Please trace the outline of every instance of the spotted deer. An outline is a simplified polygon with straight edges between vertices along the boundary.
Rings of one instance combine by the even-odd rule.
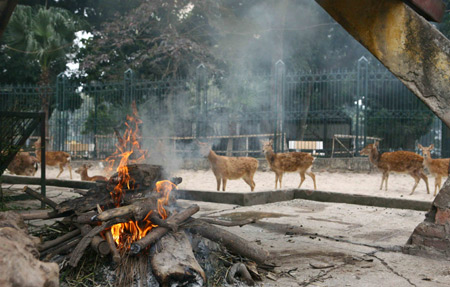
[[[87,173],[88,169],[92,167],[92,165],[88,164],[90,165],[83,164],[83,165],[75,170],[75,174],[76,173],[80,174],[81,180],[88,181],[109,181],[107,180],[109,179],[104,176],[99,176],[99,175],[91,177],[87,175],[89,174]]]
[[[440,159],[432,159],[430,151],[434,149],[434,145],[432,143],[429,147],[424,147],[420,144],[418,144],[419,149],[421,149],[423,154],[424,160],[424,166],[427,168],[431,175],[435,177],[435,185],[434,196],[436,196],[438,190],[440,190],[441,185],[442,177],[448,177],[449,173],[450,163],[450,158]]]
[[[72,169],[70,163],[71,159],[69,154],[65,152],[59,151],[46,151],[45,156],[45,161],[47,166],[59,166],[60,171],[57,177],[57,179],[64,170],[64,167],[67,165],[69,169],[70,175],[70,179],[72,179]],[[39,162],[41,162],[41,141],[39,138],[34,144],[36,156]]]
[[[210,145],[206,143],[196,142],[200,150],[200,154],[208,158],[213,172],[216,178],[217,184],[217,191],[219,191],[222,182],[222,190],[225,191],[226,187],[227,180],[234,180],[242,178],[250,187],[252,192],[254,191],[255,185],[253,178],[256,171],[258,167],[258,160],[254,158],[248,157],[232,157],[222,156],[218,155],[212,150]]]
[[[374,144],[369,144],[360,151],[360,155],[366,155],[369,157],[369,161],[379,169],[382,173],[382,182],[381,180],[380,190],[382,190],[383,184],[385,181],[385,189],[387,192],[388,186],[389,172],[406,173],[412,176],[415,181],[411,194],[412,196],[421,178],[426,182],[427,193],[429,194],[428,177],[424,174],[423,167],[424,158],[416,153],[407,151],[401,151],[387,152],[380,154],[378,150],[379,144],[377,140]]]
[[[283,174],[287,172],[297,172],[300,174],[301,180],[298,186],[299,189],[305,180],[305,174],[311,177],[314,183],[314,189],[317,190],[316,183],[315,174],[311,170],[314,158],[311,154],[303,152],[275,153],[273,150],[273,141],[271,140],[268,142],[263,142],[263,150],[267,161],[272,171],[274,171],[276,176],[275,179],[275,189],[277,189],[278,181],[281,189],[282,183]]]

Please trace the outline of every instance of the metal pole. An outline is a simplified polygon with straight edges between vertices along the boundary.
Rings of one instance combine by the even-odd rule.
[[[41,125],[40,129],[41,139],[41,195],[45,197],[46,195],[46,181],[45,183],[46,177],[46,148],[45,127],[45,112],[41,113],[40,117]],[[45,203],[41,202],[41,208],[45,208]]]

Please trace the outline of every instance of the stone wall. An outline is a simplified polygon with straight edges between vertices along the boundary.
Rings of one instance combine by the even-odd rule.
[[[407,253],[417,255],[439,257],[445,257],[450,259],[450,177],[449,177],[433,202],[431,209],[428,212],[424,221],[419,224],[414,230],[407,243],[404,250]]]

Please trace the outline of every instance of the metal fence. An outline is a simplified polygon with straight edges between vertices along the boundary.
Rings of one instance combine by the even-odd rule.
[[[154,81],[138,79],[131,69],[125,72],[123,81],[119,82],[82,84],[70,81],[61,74],[54,85],[46,88],[50,95],[50,149],[70,152],[73,157],[94,158],[104,158],[113,152],[115,143],[114,128],[122,129],[126,116],[131,110],[131,103],[135,101],[143,121],[142,130],[143,142],[150,147],[155,147],[160,139],[175,152],[182,152],[186,157],[194,153],[189,144],[196,138],[213,140],[215,149],[228,154],[261,156],[260,139],[275,138],[275,150],[300,149],[314,152],[318,156],[357,156],[360,149],[375,138],[379,138],[382,151],[403,149],[417,152],[417,143],[424,145],[435,144],[435,156],[448,155],[450,149],[443,139],[449,134],[447,128],[428,108],[385,68],[370,64],[363,56],[356,64],[354,70],[342,70],[313,72],[297,71],[287,73],[283,61],[276,62],[273,73],[256,75],[232,75],[226,78],[211,76],[202,64],[197,69],[197,75],[189,79],[174,79]],[[35,86],[1,86],[0,91],[0,110],[13,111],[37,111],[41,109],[40,88]]]

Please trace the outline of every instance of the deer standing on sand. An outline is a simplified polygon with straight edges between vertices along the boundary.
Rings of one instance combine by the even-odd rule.
[[[21,150],[16,155],[12,161],[8,164],[8,170],[13,174],[19,175],[34,176],[38,168],[38,164],[37,166],[38,161],[36,157],[32,156],[27,152],[25,152]]]
[[[274,154],[273,147],[273,142],[271,139],[269,142],[263,143],[263,150],[267,161],[272,171],[274,171],[276,176],[275,179],[275,190],[279,181],[280,189],[282,185],[282,177],[285,172],[299,172],[301,179],[300,183],[298,187],[299,189],[305,180],[305,174],[311,177],[314,183],[314,189],[317,190],[316,185],[315,174],[311,170],[314,158],[311,154],[303,152],[275,153]]]
[[[424,165],[428,170],[435,178],[435,185],[434,196],[436,196],[437,191],[440,190],[441,185],[442,177],[448,177],[449,173],[450,158],[442,159],[435,159],[431,158],[430,150],[434,149],[434,145],[432,144],[428,147],[424,147],[420,144],[418,144],[419,149],[421,149],[423,154],[424,160]]]
[[[108,181],[108,178],[107,178],[103,176],[99,176],[99,175],[91,177],[87,175],[87,170],[93,166],[89,164],[90,165],[83,164],[83,165],[74,171],[79,174],[80,174],[81,180],[86,181]]]
[[[60,171],[57,177],[57,179],[64,170],[64,167],[67,165],[69,169],[70,175],[70,179],[72,179],[72,169],[70,163],[70,156],[68,153],[60,151],[46,151],[45,157],[46,165],[49,166],[59,166]],[[41,162],[41,140],[39,139],[34,143],[36,156],[39,162]]]
[[[367,155],[370,162],[382,171],[382,181],[380,187],[381,191],[385,181],[385,189],[387,192],[389,174],[391,171],[399,173],[407,173],[413,177],[415,181],[412,191],[409,195],[413,194],[421,178],[425,181],[428,195],[429,194],[428,177],[424,174],[423,167],[424,158],[416,153],[407,151],[396,151],[379,154],[378,149],[379,143],[377,140],[374,144],[369,144],[360,151],[360,155]]]
[[[196,142],[200,149],[200,153],[204,156],[208,158],[213,172],[216,178],[217,182],[217,190],[218,192],[222,181],[222,190],[225,191],[226,189],[226,184],[228,179],[233,180],[242,178],[250,187],[252,192],[254,191],[255,185],[253,178],[256,171],[258,167],[258,160],[254,158],[248,157],[230,157],[222,156],[218,155],[212,150],[210,145],[206,143]]]

